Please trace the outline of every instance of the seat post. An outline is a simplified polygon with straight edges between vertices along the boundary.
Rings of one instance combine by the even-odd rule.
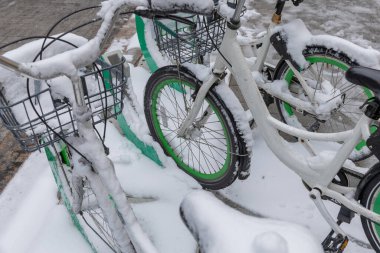
[[[280,24],[281,22],[281,17],[283,9],[285,5],[286,0],[277,0],[277,2],[275,8],[275,12],[272,17],[272,22],[275,24]]]
[[[231,19],[231,23],[235,25],[241,24],[240,23],[240,16],[244,6],[245,0],[239,0],[236,7],[233,17]]]

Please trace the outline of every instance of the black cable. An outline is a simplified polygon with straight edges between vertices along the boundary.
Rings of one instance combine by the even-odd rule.
[[[85,26],[99,21],[103,19],[101,18],[96,18],[98,19],[94,19],[88,22],[76,27],[75,28],[64,33],[57,37],[58,38],[60,38],[66,35],[67,34],[79,29]],[[49,31],[47,34],[47,36],[49,36],[53,29],[56,27],[63,21],[67,18],[71,16],[70,14],[60,20],[60,21],[53,25],[53,27],[49,29]],[[132,12],[134,11],[130,11],[126,12],[120,13],[120,15],[125,15],[134,13]],[[92,7],[91,7],[80,10],[81,11],[93,8],[97,8],[99,6],[94,6]],[[46,47],[44,47],[46,40],[44,40],[41,50],[43,51]],[[55,42],[55,40],[54,40],[50,42],[49,43],[47,46]],[[42,55],[39,55],[41,60]],[[74,13],[78,13],[80,11],[78,11]]]
[[[50,36],[51,32],[62,22],[66,19],[80,12],[97,8],[99,8],[102,6],[90,6],[92,7],[88,7],[81,9],[77,10],[65,16],[59,20],[51,27],[46,35],[46,36]],[[42,43],[41,50],[42,51],[44,50],[44,46],[46,42],[46,38]],[[40,60],[42,59],[42,55],[41,53]]]
[[[207,26],[207,21],[204,15],[203,17],[203,22],[205,23],[205,27],[206,29],[207,35],[210,39],[211,42],[213,46],[218,52],[229,66],[232,68],[232,65],[231,64],[221,52],[215,42],[210,34],[208,24]]]
[[[65,16],[55,23],[49,30],[47,34],[48,37],[50,34],[54,29],[56,27],[62,22],[69,17],[75,14],[83,11],[98,8],[102,6],[91,6],[93,7],[89,7],[78,10]],[[104,122],[105,125],[103,133],[103,139],[97,131],[99,137],[102,141],[104,147],[105,149],[105,145],[104,142],[106,133],[107,125],[107,117],[105,117]],[[97,64],[93,64],[93,65],[97,70],[101,77],[103,83],[105,96],[107,98],[106,92],[106,88],[105,84],[104,79],[99,69],[96,65]],[[42,58],[42,53],[46,47],[55,42],[55,40],[51,41],[45,48],[44,46],[46,42],[46,38],[43,42],[40,53],[39,54],[41,60]],[[123,12],[118,15],[126,15],[131,14],[134,12],[132,11],[126,11],[128,12]],[[69,33],[73,31],[74,30],[71,30],[57,37],[58,39]],[[101,19],[95,19],[91,21],[89,22],[96,22],[100,20]],[[106,98],[106,110],[108,107],[108,102]],[[80,28],[82,27],[76,27],[75,30]],[[89,23],[82,25],[84,26],[89,24]],[[107,114],[107,110],[106,112],[106,116]]]
[[[64,138],[48,125],[38,112],[34,105],[30,92],[30,80],[28,77],[26,81],[27,88],[27,92],[28,98],[32,107],[32,108],[41,122],[54,134],[60,138],[63,142],[74,150],[89,162],[91,163],[87,158],[83,156],[80,152],[69,143]],[[1,48],[15,44],[22,41],[37,38],[45,38],[45,36],[33,36],[26,38],[17,40],[9,43]],[[52,37],[50,38],[53,38],[59,41],[64,42],[76,48],[77,48],[77,46],[63,39]],[[37,55],[35,59],[33,62],[37,59]],[[49,45],[44,48],[46,49]],[[42,51],[38,52],[41,53],[41,52]]]
[[[67,145],[81,156],[88,162],[92,164],[89,160],[88,158],[87,158],[72,145],[66,141],[65,137],[62,136],[51,127],[47,124],[47,123],[37,111],[33,103],[32,104],[32,100],[30,92],[30,80],[31,79],[27,78],[27,88],[28,98],[31,103],[32,108],[36,114],[38,118],[47,128]],[[95,19],[88,22],[82,24],[74,28],[67,32],[62,34],[56,38],[54,39],[41,49],[39,53],[36,56],[33,61],[34,62],[37,60],[40,55],[42,55],[43,51],[53,43],[58,40],[62,37],[71,32],[81,28],[85,26],[96,22],[102,19],[100,17],[99,19]],[[78,47],[74,45],[76,49]]]
[[[27,40],[35,39],[39,39],[46,38],[46,36],[31,36],[26,38],[25,38],[14,41],[11,42],[7,44],[0,47],[0,51],[1,50],[4,48],[20,42]],[[76,45],[70,42],[63,39],[62,39],[55,37],[50,37],[49,35],[48,39],[54,39],[59,41],[64,42],[74,47],[76,47]]]
[[[34,105],[33,104],[30,92],[30,79],[28,78],[26,82],[27,82],[27,92],[28,98],[31,104],[32,109],[33,109],[37,116],[44,125],[53,133],[67,145],[75,151],[80,155],[88,162],[91,164],[92,164],[89,160],[72,145],[68,142],[67,142],[65,138],[59,134],[51,127],[46,122],[37,111]]]
[[[53,37],[49,36],[53,29],[64,20],[69,17],[73,15],[82,11],[97,8],[100,6],[94,6],[86,8],[74,12],[66,16],[53,25],[53,26],[49,31],[48,35],[44,36],[35,36],[23,39],[18,40],[7,44],[1,47],[0,49],[4,48],[10,45],[26,40],[34,38],[45,38],[40,51],[36,56],[33,61],[34,63],[38,57],[42,58],[43,51],[49,46],[57,40],[63,42],[67,43],[73,47],[78,48],[75,45],[61,38],[67,34],[72,32],[83,27],[101,20],[101,18],[91,20],[91,21],[82,24],[64,33],[57,37]],[[29,78],[27,78],[27,89],[28,97],[31,103],[32,108],[41,122],[54,134],[75,151],[80,155],[86,160],[91,163],[88,159],[69,143],[63,137],[50,127],[37,111],[35,107],[32,102],[30,91],[30,85]],[[53,40],[45,46],[44,44],[48,38]],[[106,89],[103,76],[101,76],[105,90],[106,95]],[[134,13],[132,12],[123,12],[122,15]],[[103,140],[105,137],[105,133],[106,129],[105,127],[103,135]],[[94,65],[101,74],[101,72],[94,63]],[[104,147],[104,141],[102,141],[103,145]],[[106,122],[106,117],[105,120]]]
[[[82,24],[66,32],[61,34],[61,35],[57,37],[57,39],[54,39],[45,46],[44,46],[42,51],[40,51],[34,59],[33,61],[34,63],[41,54],[42,54],[43,50],[44,50],[58,39],[63,37],[64,36],[70,33],[83,27],[99,21],[103,19],[99,18],[98,18]]]

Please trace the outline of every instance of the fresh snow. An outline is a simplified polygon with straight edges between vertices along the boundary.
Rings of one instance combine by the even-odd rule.
[[[257,224],[266,222],[280,224],[278,231],[265,231],[256,227],[256,218],[241,216],[234,210],[222,207],[222,203],[209,196],[203,197],[198,195],[201,187],[190,177],[181,171],[172,163],[167,163],[165,168],[161,168],[144,156],[111,125],[109,124],[106,144],[111,150],[110,158],[114,163],[116,172],[123,188],[128,195],[132,196],[133,208],[140,223],[160,252],[168,253],[173,252],[195,253],[197,247],[193,238],[182,222],[178,212],[182,199],[194,190],[197,198],[217,203],[220,207],[212,213],[223,221],[232,222],[230,214],[246,219],[255,220],[251,226],[237,226],[243,230],[251,230],[258,236],[252,239],[252,252],[269,253],[275,252],[280,253],[300,253],[286,250],[287,246],[300,239],[288,239],[287,234],[279,231],[288,231],[294,226],[283,222],[290,222],[302,226],[300,237],[313,241],[307,234],[312,234],[318,242],[322,241],[330,229],[310,199],[299,177],[297,176],[278,160],[268,148],[259,132],[253,130],[251,138],[255,140],[252,150],[252,160],[251,175],[246,181],[237,181],[228,188],[217,192],[220,196],[238,204],[244,211],[262,217],[280,220],[275,222],[259,219]],[[91,252],[91,248],[86,243],[74,226],[62,203],[58,203],[55,184],[44,154],[33,153],[0,196],[0,249],[0,253],[43,252]],[[133,87],[139,107],[136,114],[128,119],[134,122],[133,128],[142,139],[148,143],[154,143],[147,132],[145,118],[140,114],[145,83],[149,74],[145,69],[132,67]],[[128,1],[136,7],[147,6],[146,0],[113,0],[105,3],[100,14],[110,23],[110,11],[115,10],[118,5]],[[343,225],[343,228],[361,240],[366,241],[359,219],[356,217],[351,225]],[[350,253],[365,253],[373,251],[362,248],[351,242],[345,252]],[[57,61],[79,63],[79,57],[70,58],[72,53],[59,56],[53,62]],[[24,65],[27,69],[41,74],[49,62],[45,62],[46,66]],[[90,48],[93,43],[89,46],[75,51],[82,57],[95,52]],[[352,55],[359,61],[373,51],[365,49],[362,55]],[[301,154],[305,150],[298,144],[289,144],[289,147],[298,150]],[[333,203],[327,203],[329,210],[336,214],[338,209]],[[366,64],[376,66],[377,56],[372,56]],[[352,48],[352,44],[340,44],[339,40],[333,40],[341,48]],[[326,42],[331,37],[314,37],[313,41]],[[72,65],[62,65],[64,71],[70,74],[73,69]],[[319,244],[301,253],[320,249]],[[313,40],[309,37],[304,40],[305,45]],[[123,112],[129,117],[130,108]],[[331,153],[323,153],[327,160]],[[248,34],[253,30],[242,29]],[[200,206],[207,209],[208,203]],[[252,16],[259,16],[254,12],[250,12]],[[157,150],[162,151],[156,143]],[[58,70],[54,67],[52,73]],[[278,247],[271,248],[274,244]],[[325,147],[323,143],[319,145]]]
[[[322,253],[322,247],[315,237],[311,236],[305,227],[281,221],[258,218],[246,215],[230,207],[226,207],[222,201],[218,200],[210,193],[206,193],[203,191],[195,191],[187,196],[182,203],[181,208],[188,226],[200,239],[200,247],[202,252],[213,253],[229,253],[233,252],[246,253],[300,253],[304,252],[313,253]]]
[[[353,60],[362,66],[376,68],[380,68],[380,52],[370,47],[366,48],[361,47],[351,42],[335,36],[327,35],[312,35],[301,19],[296,19],[274,28],[273,32],[279,32],[284,35],[286,40],[288,52],[300,67],[305,68],[309,65],[301,53],[308,46],[319,45],[334,49],[335,51],[344,53]]]
[[[72,223],[62,204],[57,202],[56,189],[53,178],[43,154],[34,153],[22,167],[20,171],[7,187],[0,197],[1,216],[4,225],[0,229],[0,253],[40,252],[92,252]],[[145,157],[132,144],[125,140],[113,126],[108,125],[106,145],[110,147],[110,157],[114,163],[117,175],[124,189],[128,195],[132,196],[133,208],[140,223],[160,252],[168,253],[173,252],[194,252],[196,248],[195,241],[182,222],[179,213],[179,207],[182,200],[188,193],[201,188],[193,179],[182,172],[174,165],[169,165],[163,169]],[[311,201],[300,179],[277,159],[266,146],[260,134],[255,131],[251,175],[246,181],[237,181],[227,189],[219,191],[221,195],[251,211],[265,217],[291,222],[303,226],[321,242],[329,231],[328,226],[320,215]],[[347,231],[365,241],[360,222],[356,217],[352,225],[344,226]],[[370,252],[350,242],[347,253],[363,253]],[[139,68],[132,68],[132,75],[140,76],[137,80],[141,81],[144,76],[148,77],[148,73]],[[276,233],[262,234],[258,238],[282,241],[283,236],[279,237]],[[143,82],[133,85],[138,101],[141,97]],[[302,152],[303,148],[297,144],[289,144],[294,148]],[[333,204],[328,204],[330,210],[336,213],[337,209]],[[255,243],[257,248],[265,247],[259,243]],[[285,225],[284,230],[291,229]]]

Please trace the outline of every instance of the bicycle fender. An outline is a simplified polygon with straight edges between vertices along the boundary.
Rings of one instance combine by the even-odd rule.
[[[287,41],[287,37],[286,33],[282,32],[276,32],[271,36],[270,41],[272,45],[280,56],[284,59],[287,60],[289,60],[296,69],[301,69],[301,68],[292,57],[288,52]]]
[[[355,200],[361,200],[363,192],[366,186],[373,178],[379,174],[380,174],[380,162],[378,162],[370,168],[370,169],[363,177],[359,183],[355,195]]]
[[[241,104],[233,91],[227,85],[222,88],[220,83],[216,82],[212,87],[215,91],[217,95],[221,98],[225,106],[233,113],[233,117],[236,123],[237,130],[239,131],[240,135],[239,137],[243,139],[244,143],[240,148],[239,163],[240,168],[239,175],[239,179],[242,180],[246,179],[250,175],[251,159],[252,152],[251,148],[253,145],[253,138],[250,129],[249,123],[244,110]],[[192,76],[199,80],[193,72],[186,66],[180,66],[181,70],[187,74]],[[195,92],[195,95],[202,83],[200,80],[198,83],[199,86]]]

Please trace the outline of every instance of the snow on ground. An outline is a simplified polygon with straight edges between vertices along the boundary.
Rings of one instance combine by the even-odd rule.
[[[255,144],[252,152],[251,175],[247,180],[234,182],[229,188],[220,191],[222,195],[244,207],[262,216],[287,221],[306,226],[321,242],[331,230],[328,225],[318,211],[314,204],[308,196],[308,192],[299,177],[282,163],[270,150],[265,143],[260,133],[254,130],[254,136]],[[359,239],[366,241],[364,233],[361,226],[360,220],[356,217],[351,225],[342,225],[345,230]],[[345,252],[352,253],[357,253],[374,252],[362,248],[350,242]],[[337,214],[339,210],[336,205],[327,202],[327,206],[333,214]],[[298,144],[291,144],[297,151],[304,152],[303,148]]]
[[[40,252],[90,252],[91,250],[74,226],[64,206],[57,201],[55,183],[43,154],[34,153],[25,163],[0,197],[1,222],[0,235],[0,253]],[[191,178],[174,166],[161,168],[144,156],[111,125],[108,125],[107,144],[111,150],[110,158],[114,161],[118,176],[126,193],[138,199],[133,205],[136,214],[143,227],[151,237],[160,252],[194,252],[196,248],[195,241],[182,223],[179,214],[179,205],[184,196],[195,189],[200,189],[199,185]],[[252,175],[247,181],[237,181],[227,189],[220,191],[224,196],[248,209],[267,217],[293,222],[306,227],[321,241],[330,230],[312,203],[299,178],[282,164],[271,152],[267,147],[259,133],[254,132],[255,144],[253,148]],[[355,220],[353,225],[347,226],[348,231],[361,239],[365,240],[359,220]],[[348,253],[363,253],[370,252],[351,243],[347,249]],[[132,74],[145,73],[141,68],[132,69]],[[292,144],[297,148],[302,148],[297,144]],[[331,205],[330,210],[337,210]],[[140,89],[139,96],[143,95]]]
[[[190,229],[196,233],[200,239],[200,247],[202,252],[213,253],[229,253],[233,252],[246,253],[283,253],[300,252],[317,253],[322,252],[322,248],[319,242],[304,227],[291,224],[285,222],[259,218],[244,215],[232,208],[226,208],[225,204],[221,201],[216,199],[211,193],[206,193],[203,191],[196,191],[186,196],[181,206],[181,210]]]
[[[55,183],[44,155],[37,152],[32,154],[0,196],[0,253],[45,252],[76,252],[81,253],[92,252],[90,248],[75,228],[64,206],[57,200]],[[187,193],[201,188],[195,181],[173,166],[161,168],[145,157],[135,147],[119,134],[114,127],[108,126],[107,144],[111,150],[110,158],[114,161],[117,174],[126,192],[137,199],[132,205],[142,225],[161,252],[195,252],[196,243],[181,221],[179,215],[179,206],[182,199]],[[252,172],[247,181],[237,181],[230,187],[220,191],[223,196],[262,216],[296,223],[307,228],[321,242],[330,229],[309,198],[300,179],[277,159],[268,148],[258,132],[254,132],[255,143],[253,149]],[[333,34],[351,38],[363,46],[372,45],[376,48],[377,44],[370,43],[358,31],[363,29],[358,25],[349,27],[343,20],[333,23],[331,18],[323,18],[335,13],[331,10],[314,15],[315,10],[313,3],[306,3],[305,7],[290,8],[287,17],[292,18],[296,12],[302,12],[305,16],[309,15],[314,18],[307,21],[312,25],[322,19],[324,24],[319,29],[332,30]],[[355,217],[353,224],[342,226],[349,232],[362,240],[366,240],[359,219]],[[140,68],[135,68],[134,73],[139,72],[141,86],[134,89],[142,105],[143,84],[147,79],[148,72]],[[366,5],[360,8],[348,6],[350,12],[363,16],[372,10]],[[362,248],[350,242],[346,253],[361,253],[374,252]],[[328,204],[329,210],[336,213],[338,209],[332,204]],[[252,23],[258,20],[259,15],[253,15]],[[297,149],[302,149],[298,144],[291,144]],[[272,6],[275,2],[267,0],[267,4]],[[339,16],[343,16],[343,11],[337,11]],[[352,29],[357,35],[348,34]],[[341,5],[338,1],[334,1],[334,4]]]

